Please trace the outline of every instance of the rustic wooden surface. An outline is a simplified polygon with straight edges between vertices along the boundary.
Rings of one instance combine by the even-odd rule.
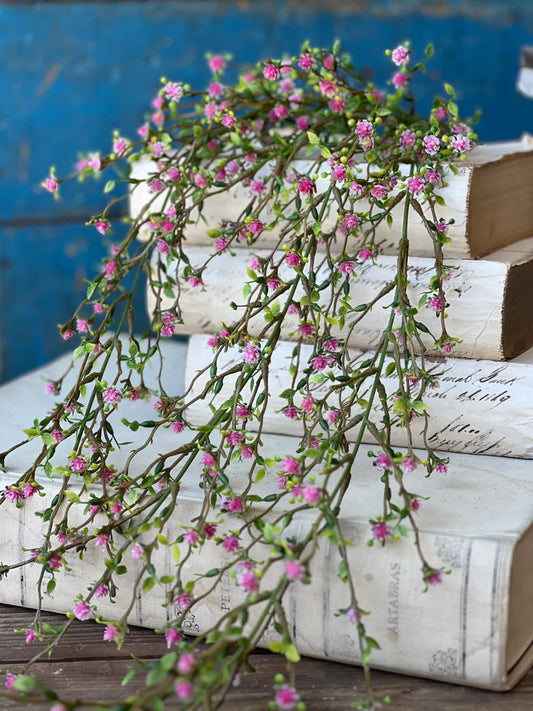
[[[59,693],[71,699],[77,698],[119,700],[124,692],[119,683],[132,665],[131,653],[149,662],[167,651],[163,638],[146,629],[132,628],[121,650],[114,645],[102,641],[102,627],[90,622],[75,624],[51,658],[45,656],[34,666],[34,673]],[[375,671],[373,675],[374,687],[378,696],[390,695],[392,702],[389,708],[393,711],[525,711],[533,710],[533,669],[512,692],[496,693]],[[309,711],[339,711],[350,709],[352,701],[365,693],[361,669],[336,663],[304,659],[297,665],[297,687]],[[222,707],[223,711],[256,711],[266,708],[272,693],[273,676],[280,668],[279,658],[265,651],[257,651],[251,659],[258,671],[242,681],[241,685],[233,690]],[[26,627],[34,618],[31,610],[0,604],[0,668],[18,671],[31,653],[39,650],[37,644],[26,646],[23,635],[14,635],[13,629]],[[17,703],[0,698],[0,709],[22,708]],[[46,621],[56,625],[65,620],[62,616],[46,613]],[[169,701],[164,707],[170,711],[176,711],[180,706]]]

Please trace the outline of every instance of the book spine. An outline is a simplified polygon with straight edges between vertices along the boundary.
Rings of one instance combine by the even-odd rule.
[[[440,560],[452,572],[441,585],[424,594],[419,561],[412,541],[403,539],[380,548],[366,546],[369,524],[352,516],[340,520],[342,536],[355,544],[348,549],[348,561],[354,576],[360,608],[371,612],[362,620],[368,634],[377,639],[381,648],[372,654],[372,667],[487,688],[505,688],[504,657],[507,613],[506,602],[513,544],[512,539],[466,537],[449,532],[421,531],[421,543],[428,558]],[[335,616],[350,604],[349,587],[339,579],[335,544],[323,538],[310,567],[311,584],[291,583],[284,599],[284,608],[295,643],[301,654],[356,664],[361,662],[355,626],[343,614]],[[56,492],[49,485],[45,501],[28,500],[22,508],[2,506],[0,514],[5,554],[3,562],[10,564],[29,557],[23,550],[41,546],[47,524],[36,525],[35,510],[41,510]],[[198,635],[212,628],[225,612],[244,602],[247,596],[227,573],[214,588],[210,578],[200,578],[194,590],[199,600],[183,622],[183,631]],[[76,594],[92,588],[102,566],[104,553],[93,544],[87,547],[82,560],[74,559],[68,569],[56,572],[56,587],[52,594],[42,596],[43,609],[61,613],[72,611]],[[151,628],[164,628],[178,614],[168,600],[168,586],[161,585],[138,597],[127,622]],[[0,585],[0,603],[38,607],[38,578],[40,566],[32,565],[10,571]],[[104,597],[97,600],[98,613],[105,621],[118,621],[130,600],[133,583],[139,574],[141,562],[131,559],[127,560],[128,572],[115,580],[118,588],[114,603]],[[226,564],[213,540],[207,542],[188,557],[182,580],[196,580],[210,568],[221,568]],[[182,499],[163,533],[171,541],[200,513],[200,500]],[[152,550],[151,561],[156,570],[170,572],[176,567],[169,547],[159,547]],[[295,516],[287,534],[302,540],[309,528],[311,516],[307,513]],[[282,563],[275,563],[261,580],[261,590],[273,588],[283,571]],[[260,643],[261,647],[278,638],[275,630],[268,628]],[[256,606],[250,608],[249,626],[253,625],[261,610]],[[267,552],[257,545],[250,554],[258,560]]]
[[[449,260],[450,277],[445,286],[448,308],[447,330],[451,337],[461,339],[454,349],[454,356],[467,358],[503,360],[503,337],[502,314],[504,297],[509,271],[509,264],[493,260]],[[243,293],[243,285],[250,280],[247,271],[253,254],[245,250],[239,250],[234,256],[228,252],[217,253],[204,270],[202,277],[208,287],[204,290],[184,282],[180,290],[180,308],[184,323],[177,326],[177,333],[188,335],[195,332],[212,333],[218,331],[222,322],[232,324],[240,314],[230,305],[247,303]],[[353,307],[372,302],[383,287],[395,281],[398,262],[394,256],[380,255],[375,264],[364,263],[348,279],[350,303]],[[353,312],[347,313],[343,332],[336,326],[332,327],[333,334],[342,338],[342,332],[350,334],[346,345],[354,348],[369,349],[376,348],[380,342],[389,317],[389,309],[382,308],[387,302],[383,301],[374,305],[370,316],[351,328],[359,313]],[[412,304],[417,305],[422,294],[428,291],[430,278],[434,275],[434,261],[429,259],[412,258],[408,267],[409,297]],[[187,252],[192,266],[198,267],[206,263],[213,253],[210,247],[191,247]],[[428,308],[422,307],[416,318],[438,337],[438,320]],[[282,337],[288,339],[296,337],[299,324],[298,315],[286,315],[282,327]],[[266,326],[262,313],[248,320],[248,334],[253,337],[259,336]],[[331,274],[326,264],[316,268],[316,283],[329,278]],[[159,304],[150,288],[147,294],[148,313],[152,314]],[[277,273],[282,281],[294,278],[294,272],[282,264]],[[419,333],[430,353],[434,347],[434,339],[426,333]],[[163,310],[173,307],[173,300],[163,295],[159,307]],[[254,256],[267,259],[270,253],[262,250],[253,250]],[[329,293],[327,289],[320,293],[319,305],[326,303]],[[298,302],[305,294],[298,288],[293,299]],[[167,270],[171,274],[177,268],[170,265]]]
[[[226,191],[216,191],[204,198],[201,215],[196,208],[191,212],[190,221],[183,233],[187,243],[193,245],[206,245],[210,243],[207,231],[219,228],[223,221],[233,223],[243,220],[244,212],[252,197],[248,187],[240,182]],[[448,169],[445,175],[446,186],[439,191],[446,204],[439,207],[439,217],[448,222],[452,220],[448,233],[453,242],[445,247],[446,258],[468,258],[472,256],[467,238],[467,206],[470,184],[475,166],[458,166],[456,175]],[[415,210],[411,208],[409,226],[410,251],[413,256],[433,257],[433,242],[422,219]],[[134,218],[141,214],[145,206],[149,203],[152,214],[167,208],[168,192],[163,192],[154,197],[144,182],[138,185],[130,194],[129,213]],[[384,253],[393,254],[397,252],[400,231],[391,229],[382,221],[375,227],[375,242]],[[274,224],[272,230],[263,232],[258,243],[261,248],[271,248],[279,243],[283,224]],[[146,160],[134,165],[133,174],[134,179],[145,179],[157,170],[155,163]],[[332,209],[328,210],[322,222],[322,231],[325,236],[334,231],[338,221],[337,211],[332,202]],[[258,216],[264,224],[276,223],[277,217],[270,201]],[[291,167],[301,175],[313,171],[313,162],[309,160],[296,160]],[[403,204],[399,203],[391,212],[395,225],[401,224],[403,217]],[[321,177],[316,180],[317,193],[326,193],[330,183],[330,179]],[[344,249],[344,238],[339,234],[337,240],[331,243],[331,253],[341,253]],[[362,199],[357,202],[357,210],[361,212],[369,211],[370,204]],[[140,232],[141,239],[147,239],[150,230],[146,225]],[[233,247],[247,246],[247,242],[237,239],[232,242]],[[429,207],[425,206],[425,217],[432,222],[433,218]],[[258,177],[267,176],[270,168],[258,172]],[[366,172],[368,164],[361,164],[361,173]]]
[[[463,359],[429,360],[426,364],[427,371],[436,375],[436,387],[426,389],[424,401],[428,406],[429,422],[426,440],[431,449],[465,453],[533,459],[533,353],[529,353],[529,361],[521,363]],[[282,413],[288,402],[279,395],[293,386],[289,369],[295,344],[283,340],[274,348],[269,361],[269,397],[262,424],[262,431],[303,437],[305,422],[301,419],[289,419]],[[184,386],[189,389],[192,402],[187,411],[187,420],[194,425],[204,425],[207,415],[206,400],[195,400],[206,387],[213,352],[208,343],[208,335],[196,334],[189,339]],[[237,379],[237,373],[225,376],[223,388],[216,395],[211,394],[208,401],[216,410],[233,394]],[[219,375],[243,361],[239,349],[228,349],[217,356],[217,371]],[[408,432],[396,418],[392,418],[392,442],[393,446],[409,446]],[[424,448],[423,420],[413,421],[411,429],[412,446]],[[354,370],[373,354],[366,351],[349,350],[347,361]],[[315,384],[310,380],[311,393],[315,400],[320,400],[328,393],[329,381]],[[299,350],[301,369],[305,369],[313,354],[312,346],[301,344]],[[398,387],[394,374],[382,379],[388,395],[392,396]],[[348,441],[356,441],[359,430],[355,428],[346,433]],[[259,423],[252,418],[247,426],[253,431]],[[252,392],[247,388],[242,393],[244,402]],[[293,403],[298,407],[303,397],[296,396]],[[380,418],[379,403],[372,414]],[[374,442],[367,432],[362,441]],[[364,400],[368,393],[361,391],[361,396]]]

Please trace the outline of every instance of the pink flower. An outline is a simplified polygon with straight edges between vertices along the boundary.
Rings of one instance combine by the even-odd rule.
[[[293,687],[284,684],[281,688],[276,691],[275,696],[275,702],[278,708],[282,711],[290,711],[296,708],[296,706],[299,700],[299,695]]]
[[[403,468],[405,472],[410,472],[414,471],[417,467],[417,462],[410,457],[406,457],[402,464]]]
[[[109,624],[105,627],[103,638],[104,641],[113,641],[119,637],[119,633],[113,625]]]
[[[181,593],[177,595],[174,601],[177,606],[181,609],[185,609],[190,606],[193,600],[192,595],[185,593]]]
[[[205,524],[204,528],[203,529],[203,533],[206,539],[210,539],[214,537],[216,533],[217,528],[217,524]]]
[[[453,150],[457,153],[466,153],[470,151],[474,146],[473,142],[465,136],[461,135],[456,135],[451,138],[450,144]]]
[[[354,272],[356,266],[355,262],[351,261],[347,261],[343,262],[339,265],[339,269],[343,274],[347,276]]]
[[[214,102],[208,102],[204,107],[204,115],[205,115],[207,119],[212,120],[216,117],[218,111],[218,107],[216,103]]]
[[[332,170],[332,176],[335,181],[341,181],[345,180],[347,174],[347,170],[346,165],[340,164],[334,166]]]
[[[291,559],[286,562],[285,567],[285,574],[288,580],[293,581],[301,580],[304,575],[304,568],[297,560]]]
[[[107,586],[103,584],[99,584],[95,590],[95,597],[100,598],[105,597],[109,594],[109,590]]]
[[[410,130],[406,129],[402,133],[400,137],[400,143],[404,149],[410,149],[415,145],[416,141],[416,134]]]
[[[391,58],[395,65],[400,66],[407,64],[409,60],[409,49],[402,45],[400,45],[394,50],[392,52]]]
[[[303,411],[307,414],[311,414],[313,411],[315,403],[314,399],[310,396],[306,396],[303,401],[301,407]]]
[[[261,221],[257,220],[254,220],[249,223],[248,222],[247,228],[253,235],[257,235],[261,233],[264,229],[264,225]]]
[[[422,142],[423,148],[426,153],[431,156],[436,155],[440,147],[440,140],[437,136],[433,135],[425,136]]]
[[[346,612],[346,616],[349,622],[350,621],[354,625],[357,621],[357,614],[354,608],[350,607]]]
[[[215,464],[215,460],[214,456],[210,453],[208,452],[204,452],[203,457],[202,455],[201,461],[203,465],[210,468],[214,466]]]
[[[409,79],[405,72],[400,71],[395,73],[392,78],[392,83],[396,89],[400,89],[405,87],[408,83]]]
[[[288,419],[293,420],[297,419],[298,415],[298,408],[292,405],[290,405],[285,408],[284,407],[283,413]]]
[[[250,459],[254,456],[254,451],[251,447],[246,445],[241,448],[241,455],[242,459]]]
[[[390,469],[392,466],[392,462],[388,456],[385,453],[381,452],[374,461],[376,468],[381,471],[386,469]]]
[[[331,98],[329,104],[329,108],[335,113],[339,114],[343,112],[345,108],[346,102],[344,94],[337,94]]]
[[[373,135],[374,129],[373,125],[369,120],[364,119],[358,121],[356,125],[356,132],[360,138],[369,137]]]
[[[251,594],[257,591],[259,587],[259,580],[254,571],[245,569],[244,571],[237,576],[237,581],[242,590],[244,590],[247,594]]]
[[[193,529],[191,529],[186,532],[184,539],[186,543],[190,545],[194,545],[198,543],[199,537],[199,535],[197,531]]]
[[[100,532],[95,538],[95,545],[100,546],[104,546],[109,542],[110,538],[110,534],[106,532]]]
[[[225,66],[225,61],[223,57],[219,55],[215,55],[209,59],[208,65],[212,72],[216,73],[224,70]]]
[[[58,394],[58,389],[57,385],[54,381],[50,381],[46,384],[45,388],[45,392],[48,394]]]
[[[354,214],[346,214],[343,219],[342,223],[347,230],[353,230],[357,228],[361,224],[361,220],[358,215]]]
[[[438,313],[442,311],[444,307],[443,300],[438,296],[434,295],[429,297],[427,303],[428,308],[436,313]]]
[[[350,183],[349,190],[352,195],[361,196],[364,192],[364,188],[358,182],[354,181]]]
[[[436,465],[435,469],[438,473],[446,475],[448,471],[447,466],[447,465],[442,462],[440,462]]]
[[[58,183],[56,179],[51,175],[50,177],[46,178],[42,184],[44,188],[48,191],[52,193],[56,192],[58,188]]]
[[[223,507],[233,513],[240,513],[244,511],[244,505],[242,501],[239,497],[233,497],[226,500]]]
[[[173,645],[179,643],[183,639],[183,635],[177,630],[173,628],[170,628],[165,631],[165,637],[167,644],[168,649]]]
[[[314,65],[314,59],[309,53],[305,53],[300,56],[299,62],[299,66],[303,69],[301,70],[307,71],[311,69]]]
[[[380,200],[386,197],[388,191],[386,187],[380,184],[376,184],[371,188],[370,192],[373,197]]]
[[[183,420],[174,420],[176,421],[172,422],[171,427],[172,431],[177,434],[181,433],[185,428],[186,426]]]
[[[198,276],[193,275],[188,278],[188,284],[192,287],[197,287],[202,285],[203,283],[202,279]]]
[[[196,662],[195,655],[189,652],[185,652],[180,655],[177,664],[177,668],[179,672],[186,675],[191,673],[194,669]]]
[[[18,677],[17,675],[9,672],[7,672],[5,676],[5,685],[6,689],[11,690],[13,689],[14,684]]]
[[[183,88],[180,84],[173,82],[167,82],[164,87],[164,92],[165,96],[168,101],[178,101],[182,98],[183,94]]]
[[[284,260],[287,265],[292,268],[298,268],[301,264],[301,259],[299,255],[295,252],[289,251],[285,256]]]
[[[103,396],[106,402],[110,404],[117,404],[121,402],[122,396],[121,392],[115,387],[110,387],[105,390]]]
[[[373,257],[373,251],[367,248],[363,248],[359,251],[358,256],[358,258],[363,262],[364,262]]]
[[[36,633],[32,628],[27,628],[25,636],[25,640],[26,644],[29,644],[34,642],[38,640],[38,637]]]
[[[283,468],[286,473],[291,475],[295,475],[299,474],[300,470],[300,464],[295,458],[287,456],[283,463]]]
[[[98,232],[103,235],[109,229],[110,225],[110,223],[106,220],[98,219],[94,224],[95,227]]]
[[[69,464],[70,469],[74,472],[78,473],[82,473],[86,470],[89,465],[88,461],[84,457],[78,456],[71,460]]]
[[[324,58],[323,64],[326,69],[329,70],[333,69],[334,63],[334,59],[335,59],[333,54],[329,54],[328,56]]]
[[[321,497],[321,493],[319,489],[314,485],[309,484],[304,487],[303,494],[304,501],[310,505],[317,505],[320,501]]]
[[[226,127],[227,128],[231,128],[236,124],[236,120],[235,116],[230,113],[224,113],[221,120],[222,125]]]
[[[426,578],[427,582],[431,585],[436,586],[441,584],[442,582],[442,574],[440,570],[435,570],[430,573]]]
[[[194,694],[194,687],[191,681],[177,681],[174,686],[175,692],[178,698],[182,700],[186,700],[191,698]]]
[[[391,531],[389,526],[384,522],[380,522],[372,525],[372,531],[373,535],[376,540],[383,541],[391,535]]]
[[[420,176],[416,175],[407,179],[407,186],[409,191],[414,195],[418,194],[423,191],[425,187],[425,182]]]
[[[271,63],[267,63],[263,71],[263,74],[266,79],[272,81],[279,79],[280,75],[280,71],[275,65]]]
[[[138,560],[142,559],[144,552],[143,547],[139,544],[138,543],[132,548],[131,553],[133,559]]]
[[[434,110],[434,114],[436,118],[440,120],[444,120],[447,116],[448,114],[447,109],[443,106],[439,106]]]
[[[296,120],[296,124],[299,130],[304,131],[308,129],[310,121],[309,116],[305,115],[301,116],[299,116]]]
[[[267,279],[267,285],[269,290],[271,291],[275,291],[280,288],[282,283],[280,279],[277,277],[271,277]]]
[[[308,338],[315,334],[315,327],[313,324],[309,323],[303,323],[298,327],[298,331],[301,336],[305,338]]]
[[[300,179],[298,185],[298,189],[302,194],[310,196],[316,191],[316,187],[314,181],[309,178],[310,177],[304,177]]]
[[[420,508],[420,503],[419,499],[415,498],[411,500],[411,510],[415,512],[418,512]]]
[[[260,356],[260,348],[255,344],[249,344],[242,350],[242,357],[245,363],[250,364],[255,364],[259,362]]]
[[[238,538],[234,535],[229,535],[224,537],[222,541],[222,545],[226,551],[231,553],[237,551],[239,548],[239,542]]]
[[[312,359],[311,363],[313,370],[323,370],[332,364],[334,360],[333,356],[325,355],[318,355]]]
[[[92,610],[89,604],[84,601],[80,601],[74,605],[73,610],[73,614],[78,620],[85,621],[92,617]]]

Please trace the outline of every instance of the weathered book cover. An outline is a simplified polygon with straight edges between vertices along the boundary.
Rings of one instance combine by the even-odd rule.
[[[363,447],[340,515],[342,535],[354,543],[348,552],[361,607],[371,613],[364,619],[367,630],[382,646],[372,657],[373,667],[494,689],[511,688],[527,670],[533,660],[533,580],[530,563],[533,545],[533,473],[529,461],[465,455],[452,455],[449,475],[428,478],[416,471],[409,474],[405,485],[425,498],[417,515],[421,545],[430,564],[450,570],[441,583],[424,594],[419,561],[411,538],[368,549],[366,543],[372,535],[369,520],[380,512],[382,492],[375,470]],[[294,582],[288,589],[284,606],[299,653],[356,663],[360,660],[355,629],[344,616],[334,616],[350,602],[347,586],[339,580],[335,545],[322,538],[311,569],[311,585]],[[29,550],[41,547],[47,526],[35,515],[60,488],[61,482],[46,481],[47,499],[32,497],[20,508],[6,501],[0,508],[3,564],[13,564],[29,557]],[[85,594],[105,565],[105,551],[89,544],[81,561],[73,549],[69,569],[61,574],[53,594],[42,598],[43,608],[63,612],[71,610],[77,593]],[[23,393],[33,393],[32,415],[49,404],[34,396],[40,389],[44,371],[39,371],[0,388],[1,401],[15,403],[14,414],[0,413],[2,439],[16,436],[14,430],[26,426],[27,405],[21,404]],[[185,630],[198,633],[210,627],[228,608],[242,601],[244,594],[228,575],[208,596],[193,607],[185,622]],[[38,585],[39,565],[16,568],[0,581],[0,602],[35,607],[39,601]],[[193,466],[183,481],[177,507],[164,532],[171,543],[199,511],[201,498],[198,487],[199,473]],[[129,619],[130,623],[162,628],[177,615],[172,606],[164,607],[166,588],[158,585],[136,600]],[[98,613],[108,620],[119,619],[131,596],[131,584],[140,571],[140,561],[128,559],[128,573],[117,578],[118,591],[114,605],[104,598],[97,600]],[[174,449],[185,437],[160,428],[147,448],[134,457],[129,474],[144,470],[156,453]],[[212,540],[188,557],[187,576],[225,564],[218,545]],[[264,435],[265,456],[289,454],[295,450],[297,438]],[[118,440],[132,442],[114,455],[119,470],[130,452],[141,443],[142,433],[123,430],[117,421],[115,430]],[[8,462],[8,472],[1,476],[4,486],[29,464],[22,450],[14,451]],[[117,416],[142,419],[152,412],[149,402],[122,403]],[[175,563],[170,547],[160,545],[151,559],[156,569],[173,570]],[[301,538],[307,530],[316,511],[295,514],[290,533]],[[242,461],[230,464],[235,492],[247,482]],[[273,568],[260,586],[274,585],[281,571]],[[267,476],[256,487],[261,497],[273,488]],[[243,522],[232,518],[225,524],[229,529]],[[89,528],[99,525],[98,515],[87,524]],[[262,642],[267,643],[275,633],[269,631]],[[152,540],[154,532],[146,532],[146,543]]]
[[[533,310],[529,307],[533,300],[533,238],[528,238],[479,260],[446,260],[450,270],[445,286],[448,308],[447,330],[449,335],[461,340],[454,349],[454,357],[500,360],[516,356],[533,346]],[[247,271],[253,257],[268,259],[270,253],[265,250],[237,250],[234,255],[227,251],[214,254],[212,247],[196,246],[187,249],[191,265],[197,268],[209,261],[201,276],[207,288],[191,286],[187,281],[180,282],[180,304],[183,324],[177,326],[177,332],[184,334],[199,332],[213,333],[219,330],[221,322],[231,325],[240,314],[231,304],[246,304],[242,287],[250,278]],[[375,264],[367,262],[356,269],[357,273],[348,279],[352,307],[373,302],[381,288],[395,280],[397,269],[396,256],[380,255]],[[347,346],[369,350],[378,346],[390,314],[381,301],[373,307],[372,312],[351,330],[350,325],[361,316],[358,312],[347,313],[344,331],[350,333]],[[435,269],[433,259],[412,257],[408,262],[409,300],[416,306],[427,287]],[[438,337],[439,324],[434,312],[422,306],[416,318]],[[282,333],[284,338],[298,337],[298,315],[288,315],[283,320]],[[266,324],[262,313],[248,320],[249,336],[256,337],[262,332]],[[330,268],[324,264],[316,269],[316,284],[331,276]],[[294,271],[282,264],[277,272],[281,281],[293,279]],[[147,295],[148,312],[153,313],[157,303],[154,293],[149,289]],[[158,308],[167,309],[174,306],[174,300],[163,295]],[[435,341],[427,334],[419,333],[430,352]],[[326,289],[320,293],[319,305],[328,301],[330,292]],[[295,292],[294,301],[298,302],[305,294],[300,289]],[[167,272],[175,277],[177,267],[170,264]],[[333,326],[333,335],[343,337],[337,326]]]
[[[438,450],[521,458],[533,458],[533,349],[514,361],[498,362],[481,360],[429,357],[425,369],[435,377],[435,386],[427,388],[423,398],[429,413],[428,429],[424,434],[425,419],[414,419],[410,433],[414,447],[424,447],[424,437],[431,448]],[[294,386],[290,370],[295,343],[282,341],[274,348],[269,361],[269,395],[262,427],[265,432],[303,437],[305,430],[302,410],[298,419],[290,419],[283,414],[288,402],[279,395]],[[185,383],[193,399],[204,391],[208,378],[209,368],[214,355],[207,335],[195,334],[190,337],[186,364]],[[188,421],[195,425],[204,424],[208,403],[216,410],[232,395],[238,374],[228,374],[224,380],[224,385],[218,394],[211,393],[206,399],[193,401],[187,412]],[[217,356],[217,373],[221,374],[243,360],[238,348],[229,348]],[[309,381],[310,394],[319,402],[327,393],[332,381],[315,374]],[[393,414],[391,442],[395,446],[409,446],[408,431]],[[349,350],[348,361],[354,371],[372,354],[367,351]],[[300,344],[299,361],[301,370],[305,369],[314,352],[310,345]],[[398,390],[396,375],[382,378],[390,398]],[[348,441],[356,441],[358,427],[345,433]],[[373,413],[379,427],[382,416],[377,403]],[[299,407],[305,395],[294,396],[294,405]],[[251,418],[248,428],[256,429],[258,422]],[[364,441],[373,442],[371,435],[367,432]],[[242,394],[245,402],[249,390],[244,389]],[[365,399],[369,392],[363,391],[360,396]]]
[[[465,163],[457,163],[457,174],[448,169],[445,175],[446,186],[440,192],[447,205],[438,207],[438,215],[447,221],[454,219],[454,224],[450,225],[448,235],[453,241],[445,247],[446,258],[477,258],[530,236],[533,223],[533,150],[527,140],[488,144],[474,148]],[[183,232],[188,244],[209,244],[208,231],[220,227],[222,221],[237,222],[252,196],[248,188],[240,182],[227,192],[215,187],[209,188],[204,200],[201,216],[196,209],[191,214],[191,222]],[[137,217],[146,205],[150,204],[150,211],[155,214],[168,206],[168,190],[155,196],[144,183],[135,186],[130,194],[130,216]],[[433,245],[421,218],[412,209],[409,228],[410,250],[414,256],[433,257]],[[376,242],[385,253],[395,253],[401,235],[402,205],[395,207],[392,213],[394,222],[392,230],[383,223],[376,228]],[[133,165],[131,178],[143,181],[157,170],[153,162],[145,160]],[[281,226],[274,226],[273,230],[262,234],[256,246],[270,247],[278,243],[281,231]],[[323,222],[324,234],[334,231],[337,221],[337,212],[333,207]],[[302,174],[314,171],[312,159],[294,161],[293,168]],[[261,219],[266,225],[275,220],[276,216],[270,203],[261,212]],[[326,192],[330,179],[318,178],[317,193]],[[339,239],[337,246],[332,242],[332,252],[343,250],[344,239]],[[363,211],[369,208],[361,201],[356,209]],[[432,215],[427,207],[426,218],[432,220]],[[145,227],[140,233],[146,236],[147,232]],[[366,173],[368,167],[365,163],[362,167]]]

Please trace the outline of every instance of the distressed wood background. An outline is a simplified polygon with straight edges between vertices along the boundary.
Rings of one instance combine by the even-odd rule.
[[[231,52],[239,63],[297,52],[305,39],[322,46],[331,45],[335,38],[341,38],[344,48],[378,85],[390,76],[391,66],[383,51],[409,38],[420,57],[428,41],[435,44],[436,52],[428,67],[428,81],[421,93],[422,110],[446,80],[456,88],[463,113],[472,114],[479,107],[484,113],[477,129],[484,140],[512,139],[533,128],[533,104],[515,90],[521,45],[533,43],[533,3],[522,0],[395,0],[308,0],[304,2],[273,0],[209,0],[154,2],[63,2],[0,2],[0,274],[0,379],[8,379],[44,363],[68,348],[57,335],[55,325],[68,319],[84,289],[84,278],[92,275],[106,248],[93,228],[84,227],[85,220],[104,206],[103,182],[74,183],[62,189],[62,201],[55,201],[39,186],[52,164],[62,176],[71,170],[79,152],[109,151],[113,128],[133,137],[164,77],[204,88],[209,78],[204,52]]]

